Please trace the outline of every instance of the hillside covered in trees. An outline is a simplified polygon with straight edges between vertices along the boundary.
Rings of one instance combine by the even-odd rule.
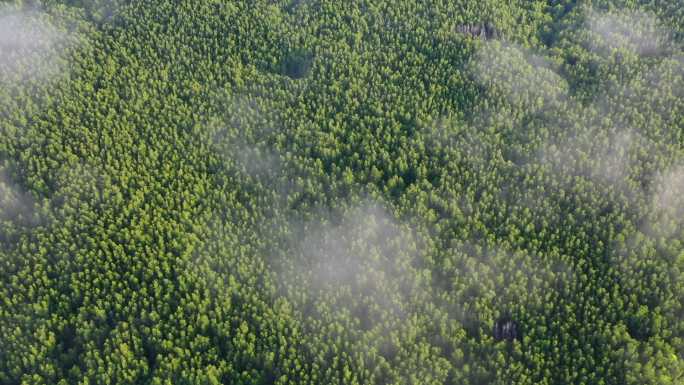
[[[4,0],[0,2],[0,385],[27,384],[444,385],[680,385],[684,383],[684,7],[680,0],[341,0]]]

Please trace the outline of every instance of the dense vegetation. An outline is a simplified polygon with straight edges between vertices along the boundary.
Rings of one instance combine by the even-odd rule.
[[[684,380],[684,9],[679,1],[383,0],[186,0],[15,0],[0,5],[0,384],[682,384]]]

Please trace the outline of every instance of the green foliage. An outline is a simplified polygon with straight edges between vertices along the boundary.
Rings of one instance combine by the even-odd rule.
[[[126,1],[43,0],[3,2],[0,13],[0,384],[680,384],[684,379],[684,79],[682,8],[671,2],[621,1],[331,1],[288,0],[276,1],[182,0]],[[459,32],[459,25],[490,25],[498,37],[479,41]],[[520,338],[497,341],[492,334],[496,321],[513,319]]]

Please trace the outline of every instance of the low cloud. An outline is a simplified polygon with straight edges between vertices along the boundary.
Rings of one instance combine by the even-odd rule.
[[[603,12],[589,11],[586,18],[586,27],[590,34],[589,48],[594,51],[605,54],[609,54],[614,50],[620,49],[644,56],[661,55],[671,51],[671,35],[667,29],[661,26],[654,14],[638,11]]]
[[[5,167],[0,167],[0,239],[4,239],[10,237],[18,231],[23,228],[35,226],[41,224],[43,216],[35,198],[12,177]]]
[[[494,97],[501,95],[512,105],[522,106],[535,111],[551,106],[567,97],[568,87],[567,81],[554,70],[554,65],[549,61],[520,47],[496,41],[484,43],[471,63],[471,71],[478,83],[487,88]]]
[[[415,299],[425,295],[425,283],[421,281],[414,265],[420,261],[419,241],[410,227],[397,221],[383,205],[371,200],[366,200],[339,212],[321,212],[312,219],[288,225],[294,230],[287,241],[295,254],[275,258],[280,278],[295,285],[285,289],[291,296],[303,290],[308,293],[310,300],[335,311],[351,311],[361,323],[360,330],[368,330],[388,321],[402,319],[410,311]]]
[[[610,130],[605,128],[590,127],[586,130],[567,137],[544,144],[540,149],[538,162],[542,165],[549,167],[552,172],[568,176],[578,176],[604,186],[616,189],[629,196],[634,195],[633,187],[630,181],[632,174],[632,168],[637,166],[635,154],[639,149],[648,147],[648,141],[636,131],[628,128]]]
[[[58,58],[66,37],[65,33],[57,29],[49,20],[48,15],[36,10],[27,11],[8,6],[0,6],[0,79],[7,80],[41,79],[59,73],[60,65]]]
[[[100,168],[81,162],[77,162],[70,164],[65,164],[61,167],[53,172],[50,183],[53,189],[50,196],[50,201],[52,212],[58,218],[67,217],[82,210],[87,212],[97,208],[96,206],[102,204],[106,204],[107,200],[103,194],[103,187],[106,183],[104,175],[106,175]]]
[[[271,209],[280,204],[287,204],[286,200],[302,191],[302,187],[291,176],[289,159],[276,146],[277,138],[282,132],[282,118],[277,107],[271,106],[268,99],[239,94],[241,95],[225,95],[225,115],[208,124],[208,130],[212,149],[225,169],[235,178],[269,196]]]
[[[282,163],[278,154],[274,151],[267,147],[249,143],[245,140],[241,138],[237,138],[230,143],[230,147],[225,154],[243,174],[257,180],[268,182],[273,179],[282,172]]]
[[[684,214],[684,165],[679,164],[657,175],[653,183],[653,191],[651,201],[654,217],[651,222],[647,224],[646,232],[656,236],[672,237],[673,236],[681,237]]]
[[[0,220],[5,221],[10,221],[14,224],[23,225],[35,224],[37,220],[36,217],[37,213],[35,207],[35,201],[30,194],[26,192],[16,183],[9,176],[5,169],[0,169]]]
[[[560,284],[573,280],[573,271],[562,259],[560,255],[550,253],[539,255],[523,250],[507,250],[497,245],[491,246],[473,242],[465,242],[447,251],[443,272],[444,276],[439,286],[448,293],[451,304],[455,306],[456,316],[466,328],[472,331],[484,326],[479,320],[488,318],[495,319],[507,312],[516,314],[523,309],[530,311],[543,307],[546,294],[558,289]],[[488,314],[487,311],[500,311],[496,314]],[[465,281],[460,277],[471,277]]]

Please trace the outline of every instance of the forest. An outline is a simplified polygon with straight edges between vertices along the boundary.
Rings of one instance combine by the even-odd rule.
[[[76,384],[398,385],[684,385],[684,3],[671,0],[0,0],[0,385]]]

